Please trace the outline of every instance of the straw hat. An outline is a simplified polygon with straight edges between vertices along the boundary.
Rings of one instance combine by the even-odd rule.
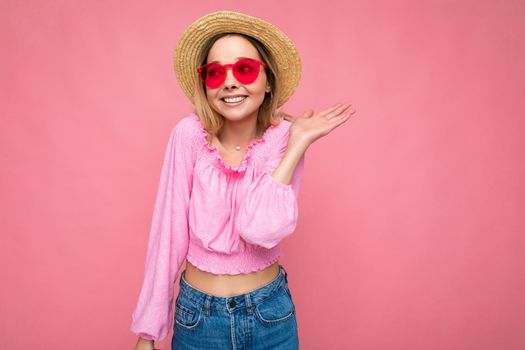
[[[299,54],[293,42],[277,27],[263,20],[241,13],[229,11],[219,11],[205,15],[189,25],[181,35],[174,51],[174,67],[177,79],[183,91],[193,104],[194,90],[196,74],[198,54],[207,40],[219,33],[235,32],[251,36],[260,41],[271,53],[275,58],[278,67],[277,80],[281,93],[278,103],[278,107],[282,106],[294,92],[299,83],[301,76],[301,62]]]

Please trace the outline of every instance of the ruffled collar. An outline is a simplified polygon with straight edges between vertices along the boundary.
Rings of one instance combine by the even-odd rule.
[[[233,166],[223,160],[217,147],[209,144],[207,139],[208,133],[205,129],[198,116],[194,113],[193,113],[200,126],[201,140],[204,147],[212,156],[215,161],[215,164],[221,169],[226,172],[240,173],[245,171],[249,162],[252,157],[253,151],[256,146],[265,142],[270,131],[277,127],[279,124],[275,125],[271,125],[264,131],[263,135],[259,138],[253,139],[247,147],[242,159],[241,163],[237,166]]]

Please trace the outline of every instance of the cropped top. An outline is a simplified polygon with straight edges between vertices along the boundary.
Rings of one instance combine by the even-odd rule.
[[[276,125],[270,125],[261,137],[253,140],[248,146],[239,165],[234,167],[222,159],[217,148],[207,142],[207,132],[195,112],[191,112],[176,123],[171,132],[164,157],[153,213],[147,248],[144,277],[136,306],[132,314],[131,332],[146,339],[159,340],[166,338],[173,323],[173,288],[178,271],[185,259],[198,268],[216,274],[239,274],[261,270],[275,262],[281,255],[280,242],[295,231],[298,216],[297,198],[304,165],[304,154],[299,161],[289,185],[270,176],[279,164],[286,150],[291,122],[283,119]]]

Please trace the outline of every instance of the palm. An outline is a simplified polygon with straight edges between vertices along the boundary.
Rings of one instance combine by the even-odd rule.
[[[306,140],[310,144],[321,137],[326,135],[334,129],[348,120],[355,111],[353,108],[349,108],[352,104],[343,104],[339,103],[328,108],[318,113],[313,114],[313,111],[307,112],[300,117],[285,118],[293,123],[290,127],[290,135],[297,138]]]

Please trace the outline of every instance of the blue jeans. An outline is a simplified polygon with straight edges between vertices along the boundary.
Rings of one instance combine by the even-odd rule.
[[[199,349],[267,350],[293,350],[299,348],[296,316],[294,303],[288,287],[287,273],[283,266],[279,264],[280,270],[279,275],[271,281],[260,287],[244,294],[226,297],[210,295],[191,286],[184,278],[185,270],[181,273],[179,293],[176,299],[174,332],[171,344],[172,350]]]

